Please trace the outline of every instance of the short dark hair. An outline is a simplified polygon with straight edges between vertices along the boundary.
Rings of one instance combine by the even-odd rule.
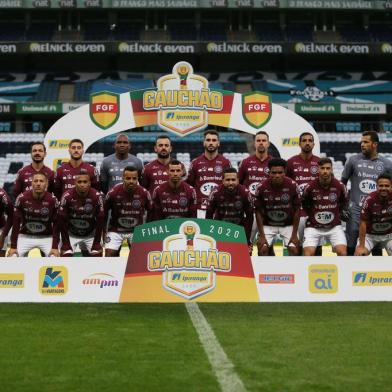
[[[33,146],[38,145],[44,146],[43,147],[44,152],[46,152],[46,147],[44,143],[42,142],[35,142],[31,144],[31,150],[29,151],[32,151]]]
[[[301,142],[301,139],[305,136],[311,136],[313,141],[314,141],[314,135],[312,133],[308,132],[304,132],[300,134],[299,138],[299,142]]]
[[[268,168],[271,169],[272,167],[276,167],[280,166],[286,168],[287,164],[286,160],[285,160],[281,158],[273,158],[268,161]]]
[[[134,171],[138,172],[138,170],[135,166],[130,165],[126,166],[123,170],[123,173],[127,172],[125,171],[134,172]]]
[[[72,139],[69,143],[69,147],[74,143],[79,143],[83,146],[81,147],[84,147],[84,144],[82,140],[80,139],[74,138],[76,139]]]
[[[182,167],[182,163],[178,160],[176,159],[174,159],[170,161],[169,164],[170,165],[181,165]]]
[[[372,142],[377,142],[378,144],[379,140],[379,137],[377,132],[375,131],[366,131],[362,133],[362,136],[369,136]]]
[[[377,178],[377,183],[378,181],[378,180],[382,179],[386,179],[390,181],[392,184],[392,177],[388,172],[384,172],[380,174]]]
[[[332,167],[333,165],[333,163],[331,159],[327,157],[322,157],[324,158],[320,158],[320,160],[318,162],[318,166],[320,166],[320,167],[326,164],[331,164]]]
[[[90,179],[90,176],[87,170],[83,168],[79,170],[81,171],[74,177],[76,178],[80,176],[87,175]]]
[[[41,172],[37,172],[36,174],[35,172],[32,178],[34,179],[34,176],[35,178],[38,174],[39,175],[44,177],[47,182],[48,180],[48,178],[45,173]]]
[[[210,129],[206,129],[208,130],[204,131],[203,136],[204,140],[208,134],[214,135],[218,137],[219,140],[219,134],[216,130]]]
[[[159,134],[161,135],[156,136],[155,141],[155,145],[159,139],[168,139],[171,143],[171,139],[170,136],[163,134]]]
[[[130,141],[128,135],[125,133],[121,133],[117,135],[115,139],[115,142],[117,142],[120,137],[126,137],[129,143],[130,143]]]
[[[232,167],[228,167],[224,169],[223,174],[224,176],[227,173],[233,173],[237,174],[238,172],[236,168]]]
[[[258,135],[263,135],[267,136],[268,141],[269,140],[269,136],[267,132],[263,131],[258,131],[254,136],[254,138],[255,140]]]

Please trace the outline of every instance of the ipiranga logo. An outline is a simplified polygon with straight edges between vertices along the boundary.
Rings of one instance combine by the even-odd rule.
[[[163,242],[163,251],[151,251],[148,255],[148,270],[152,272],[159,271],[163,271],[163,287],[167,290],[184,298],[191,299],[207,293],[215,288],[216,282],[216,271],[227,272],[231,272],[231,254],[227,252],[219,252],[216,247],[216,242],[212,237],[200,234],[200,227],[194,222],[190,221],[186,221],[179,227],[179,233],[167,237]]]
[[[362,272],[354,271],[352,274],[352,282],[353,286],[392,286],[392,272],[390,271],[385,272],[379,271],[370,271]]]

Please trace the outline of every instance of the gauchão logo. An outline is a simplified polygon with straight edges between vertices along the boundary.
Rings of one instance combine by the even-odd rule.
[[[68,289],[68,272],[66,267],[62,266],[45,266],[40,268],[39,273],[39,289],[42,295],[63,295],[67,293]]]
[[[392,286],[392,272],[372,271],[360,272],[356,271],[352,273],[352,285],[355,286]]]
[[[313,264],[308,266],[309,280],[309,292],[316,294],[330,294],[338,292],[338,269],[336,265],[330,264]]]
[[[163,271],[163,287],[167,290],[186,299],[191,299],[207,293],[215,288],[216,282],[216,271],[230,272],[231,268],[231,255],[226,252],[219,252],[216,247],[216,242],[212,237],[200,234],[200,228],[195,222],[187,221],[180,226],[179,233],[167,237],[164,241],[162,251],[151,251],[148,255],[148,270],[153,272],[158,271]]]

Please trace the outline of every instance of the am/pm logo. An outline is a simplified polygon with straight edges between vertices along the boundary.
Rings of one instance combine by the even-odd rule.
[[[352,280],[353,278],[352,285],[355,286],[392,286],[392,272],[372,271],[360,272],[354,271],[352,274]]]
[[[84,279],[83,278],[82,284],[86,286],[95,287],[99,287],[100,289],[114,287],[118,287],[119,285],[119,280],[114,277],[113,275],[105,273],[94,273],[96,274],[91,274],[91,275]]]
[[[68,272],[66,267],[62,266],[48,267],[45,266],[40,268],[39,273],[39,290],[42,295],[63,295],[67,293],[68,289]]]
[[[259,283],[262,284],[294,284],[295,282],[295,275],[293,274],[259,274]]]
[[[332,294],[338,292],[338,269],[336,265],[330,264],[313,264],[308,266],[309,284],[309,292],[316,294]]]

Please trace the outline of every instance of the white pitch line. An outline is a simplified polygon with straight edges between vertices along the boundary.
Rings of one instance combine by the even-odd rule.
[[[185,305],[194,326],[214,372],[223,392],[246,392],[246,388],[234,369],[234,365],[227,356],[225,352],[216,337],[211,327],[198,306],[198,304],[194,302],[188,302]]]

